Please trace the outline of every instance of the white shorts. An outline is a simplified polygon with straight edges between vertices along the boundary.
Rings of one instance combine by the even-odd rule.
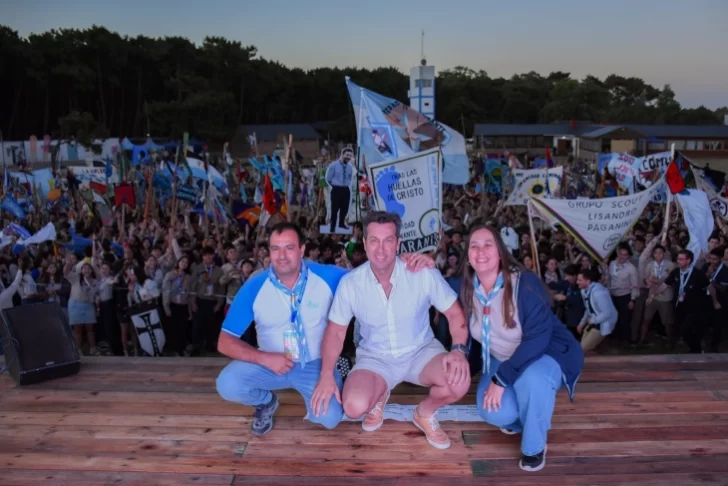
[[[378,355],[359,348],[356,353],[356,363],[351,372],[359,370],[368,370],[382,377],[387,384],[388,390],[392,390],[399,384],[403,382],[424,386],[419,380],[419,376],[425,367],[434,357],[447,352],[444,347],[437,339],[433,338],[427,343],[412,352],[396,357]]]

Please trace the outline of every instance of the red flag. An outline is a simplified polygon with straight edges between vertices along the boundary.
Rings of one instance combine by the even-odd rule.
[[[135,208],[135,203],[134,192],[132,186],[127,183],[122,183],[114,188],[115,202],[115,207],[120,207],[124,204],[127,204],[131,209]]]
[[[266,173],[264,184],[263,199],[263,209],[271,215],[275,215],[278,211],[275,199],[275,195],[270,178],[270,174]]]
[[[670,164],[666,172],[666,181],[672,194],[682,193],[686,188],[684,180],[680,172],[676,158]]]
[[[105,196],[107,191],[107,186],[104,184],[93,181],[90,181],[89,184],[90,189],[103,196]]]
[[[554,167],[554,163],[552,157],[551,152],[549,148],[545,148],[545,158],[547,163],[547,167],[549,168],[553,168]]]

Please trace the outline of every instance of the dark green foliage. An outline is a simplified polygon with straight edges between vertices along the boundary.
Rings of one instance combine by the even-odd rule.
[[[7,26],[0,27],[0,127],[6,140],[26,139],[31,135],[57,134],[64,131],[62,119],[69,117],[86,125],[94,119],[102,131],[121,137],[179,137],[186,131],[214,143],[229,139],[240,124],[332,122],[329,131],[330,138],[350,141],[355,138],[354,119],[344,81],[346,74],[365,88],[407,102],[408,76],[390,66],[373,70],[350,68],[293,69],[257,56],[257,48],[218,37],[207,37],[200,46],[182,37],[151,38],[123,36],[98,25],[87,29],[58,29],[24,38]],[[569,73],[555,72],[545,77],[534,72],[514,76],[510,79],[494,78],[461,66],[438,73],[437,86],[437,118],[470,136],[475,122],[533,123],[572,119],[617,123],[717,124],[728,108],[712,111],[706,108],[682,109],[669,86],[659,90],[640,79],[611,75],[603,80],[590,76],[580,81],[571,78]]]

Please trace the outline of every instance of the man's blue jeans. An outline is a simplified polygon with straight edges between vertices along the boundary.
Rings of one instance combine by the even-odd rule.
[[[524,455],[533,456],[545,450],[547,439],[547,433],[551,426],[551,419],[554,410],[557,391],[562,387],[562,370],[558,363],[550,356],[544,354],[541,358],[530,364],[513,385],[506,388],[502,396],[501,407],[498,411],[489,412],[483,406],[485,393],[492,382],[492,376],[497,372],[500,362],[491,356],[491,360],[489,373],[483,376],[478,386],[476,398],[479,413],[484,421],[494,426],[522,433],[521,451]]]
[[[300,393],[304,400],[310,421],[324,426],[329,429],[333,429],[342,420],[344,410],[333,395],[330,400],[327,413],[316,416],[311,409],[310,401],[321,372],[321,359],[307,362],[305,368],[301,367],[300,363],[295,363],[293,367],[287,374],[277,375],[270,370],[260,365],[239,361],[232,361],[221,372],[216,381],[217,390],[221,397],[226,400],[250,406],[257,406],[269,403],[272,398],[271,390],[294,389]],[[341,394],[343,383],[339,371],[335,368],[335,379]]]

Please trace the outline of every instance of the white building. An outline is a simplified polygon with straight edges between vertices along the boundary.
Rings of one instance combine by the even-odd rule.
[[[411,108],[429,117],[434,119],[435,115],[435,67],[426,65],[426,60],[423,58],[420,66],[413,67],[410,71],[410,87],[408,94]]]

